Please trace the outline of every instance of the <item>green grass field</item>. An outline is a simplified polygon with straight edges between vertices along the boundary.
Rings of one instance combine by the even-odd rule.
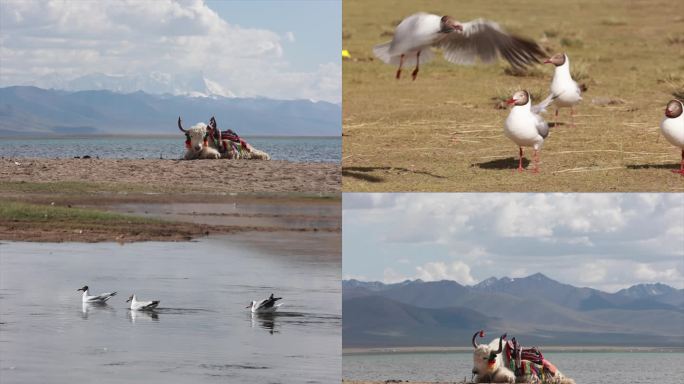
[[[343,48],[350,51],[352,58],[343,62],[343,191],[684,191],[684,178],[669,171],[679,167],[680,151],[661,137],[658,129],[666,103],[676,94],[684,98],[684,2],[670,1],[569,0],[563,1],[522,0],[512,2],[490,1],[375,1],[345,0],[343,4]],[[518,148],[503,135],[503,123],[509,111],[495,108],[500,100],[518,89],[529,89],[533,95],[546,96],[553,73],[552,65],[540,65],[523,74],[511,74],[507,63],[471,66],[459,66],[448,63],[438,54],[436,60],[423,66],[417,80],[411,81],[411,68],[405,68],[402,80],[394,80],[396,68],[373,58],[372,46],[391,39],[394,27],[403,18],[417,11],[448,14],[463,22],[480,17],[495,20],[509,31],[535,39],[550,53],[567,52],[575,79],[589,87],[576,111],[574,129],[569,124],[569,109],[563,109],[541,153],[541,173],[514,173]],[[546,120],[554,121],[552,107]],[[527,148],[526,157],[531,160],[532,150]]]
[[[159,220],[138,217],[90,209],[61,207],[41,204],[36,204],[5,201],[0,203],[0,221],[31,222],[59,222],[63,221],[75,223],[121,224],[128,225],[138,223],[159,223]]]

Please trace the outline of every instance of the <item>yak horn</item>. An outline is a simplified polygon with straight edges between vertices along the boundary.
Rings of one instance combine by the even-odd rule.
[[[183,128],[181,122],[181,118],[179,115],[178,122],[178,127],[182,132],[186,133],[188,132],[184,129]]]
[[[482,335],[479,337],[482,337],[484,332],[485,331],[481,330],[475,333],[472,338],[472,343],[473,347],[477,349],[478,348],[478,344],[476,341],[476,337],[477,339],[478,335]]]
[[[499,342],[499,346],[498,351],[495,352],[495,354],[498,354],[502,352],[503,348],[502,340],[506,338],[507,334],[502,334],[504,335],[500,336]]]
[[[221,139],[221,133],[219,129],[217,128],[217,124],[215,119],[213,115],[210,120],[209,125],[211,127],[213,136],[218,140],[220,141]]]

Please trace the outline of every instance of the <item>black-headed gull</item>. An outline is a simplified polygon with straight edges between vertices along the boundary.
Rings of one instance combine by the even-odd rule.
[[[126,302],[130,302],[130,309],[133,310],[150,310],[154,309],[159,305],[160,301],[157,300],[153,301],[138,301],[135,295],[136,294],[134,294],[130,296]]]
[[[277,301],[282,299],[271,294],[269,298],[262,300],[258,302],[256,301],[251,301],[251,304],[245,308],[251,308],[251,313],[271,313],[276,311],[283,304],[281,303],[276,304]]]
[[[665,116],[660,126],[661,132],[670,143],[682,150],[682,156],[679,170],[672,170],[672,172],[681,174],[684,177],[684,102],[674,99],[667,104],[665,111]]]
[[[568,107],[571,109],[571,122],[574,128],[574,106],[582,100],[580,87],[572,78],[570,71],[570,63],[567,54],[563,53],[558,53],[549,58],[544,61],[545,64],[553,64],[555,67],[554,74],[550,88],[551,93],[555,99],[554,103],[556,106],[555,116],[558,116],[559,108]]]
[[[552,96],[547,97],[543,102],[538,105],[532,106],[532,101],[528,91],[523,90],[515,92],[511,98],[507,100],[508,104],[513,106],[504,124],[504,131],[505,135],[519,146],[519,162],[518,171],[522,172],[523,147],[533,147],[534,151],[534,161],[535,167],[533,172],[539,173],[539,153],[545,139],[549,134],[549,126],[540,114],[553,100]]]
[[[478,19],[464,23],[456,21],[451,16],[441,16],[420,12],[407,17],[396,27],[392,41],[374,46],[373,51],[376,57],[388,64],[399,65],[395,77],[400,79],[402,67],[416,65],[412,75],[414,81],[417,77],[420,62],[426,63],[434,57],[431,47],[442,48],[445,60],[455,64],[474,64],[477,58],[486,63],[491,63],[501,56],[515,67],[522,67],[538,62],[545,55],[542,49],[536,42],[507,33],[495,22],[483,19]]]
[[[83,292],[82,297],[82,303],[93,303],[95,304],[100,303],[104,303],[112,297],[116,295],[118,292],[105,293],[98,295],[89,295],[89,288],[87,285],[77,290]]]

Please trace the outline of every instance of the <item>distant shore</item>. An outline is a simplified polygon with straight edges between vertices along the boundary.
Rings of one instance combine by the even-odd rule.
[[[236,192],[281,192],[333,193],[341,191],[341,170],[338,163],[306,163],[285,161],[203,160],[192,161],[149,159],[141,160],[119,159],[49,159],[27,158],[2,158],[0,162],[0,182],[58,183],[73,182],[105,183],[120,190],[142,190],[161,193],[178,192],[182,193],[195,192],[227,193]]]
[[[623,352],[627,353],[632,352],[684,352],[684,347],[662,347],[640,346],[543,346],[543,352],[550,352]],[[343,354],[349,355],[358,354],[365,354],[418,353],[446,353],[450,352],[461,353],[465,353],[472,352],[473,348],[469,346],[465,347],[407,347],[385,348],[378,347],[376,348],[343,348]]]

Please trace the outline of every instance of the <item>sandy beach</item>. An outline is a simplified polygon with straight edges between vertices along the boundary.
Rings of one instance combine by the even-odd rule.
[[[115,183],[124,189],[141,189],[160,192],[301,192],[309,193],[324,192],[338,192],[341,188],[341,176],[340,165],[333,163],[300,163],[285,161],[250,161],[204,160],[191,161],[171,160],[87,159],[64,159],[7,158],[0,160],[0,182],[38,182],[42,183],[67,182]]]

